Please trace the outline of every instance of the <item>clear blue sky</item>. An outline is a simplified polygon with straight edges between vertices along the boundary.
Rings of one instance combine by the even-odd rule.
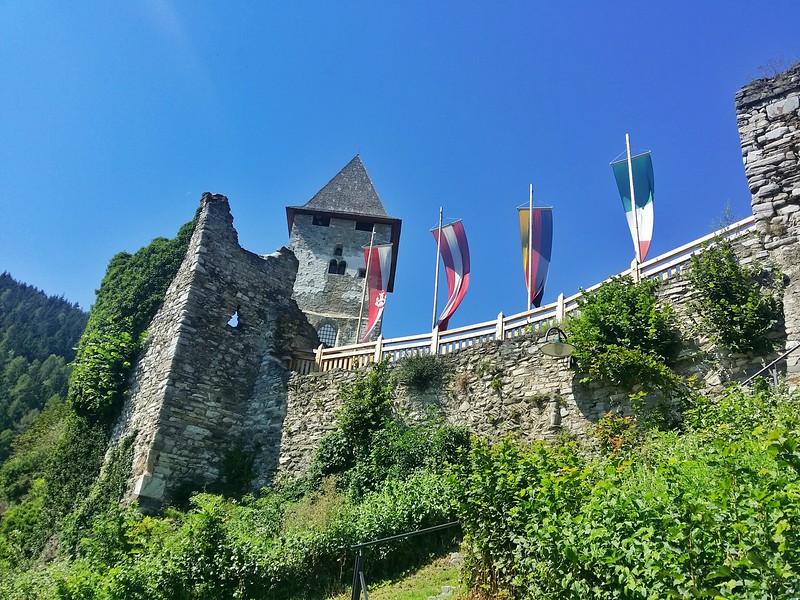
[[[634,151],[652,149],[656,185],[654,234],[650,258],[707,233],[728,203],[737,219],[750,213],[734,109],[734,93],[774,60],[800,61],[800,4],[797,0],[701,2],[377,2],[373,1],[211,2],[16,1],[0,3],[0,271],[89,308],[110,258],[120,250],[134,251],[158,236],[172,236],[192,215],[204,190],[228,195],[242,246],[260,254],[288,243],[284,206],[303,204],[359,152],[388,213],[403,220],[396,287],[386,306],[384,335],[397,337],[430,329],[435,247],[431,233],[441,204],[446,218],[463,218],[472,253],[472,284],[463,304],[451,321],[451,328],[522,311],[526,306],[515,206],[527,202],[529,182],[535,184],[536,203],[554,205],[554,249],[545,303],[626,269],[634,252],[609,164],[624,148],[624,134],[630,131]]]

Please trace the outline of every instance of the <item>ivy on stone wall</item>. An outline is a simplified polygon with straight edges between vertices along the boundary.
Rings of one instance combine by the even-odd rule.
[[[706,329],[720,345],[732,351],[745,354],[766,353],[772,350],[775,344],[769,334],[782,317],[781,303],[779,297],[781,276],[779,272],[765,269],[761,266],[742,265],[735,254],[732,242],[722,237],[711,242],[700,254],[692,256],[690,269],[687,276],[698,298],[696,306]]]
[[[570,342],[575,345],[574,355],[579,366],[586,374],[584,381],[601,381],[627,391],[637,388],[644,390],[658,390],[668,396],[678,385],[681,379],[671,371],[670,366],[679,350],[679,339],[673,313],[669,306],[659,306],[655,295],[659,282],[647,279],[637,282],[625,277],[618,277],[600,286],[596,291],[584,294],[578,301],[578,315],[566,324],[570,334]]]
[[[67,418],[63,434],[57,444],[46,472],[42,526],[44,535],[39,536],[39,541],[54,532],[67,514],[82,504],[97,480],[104,458],[112,425],[125,399],[128,377],[146,338],[146,328],[163,301],[167,289],[176,274],[185,254],[200,211],[193,220],[184,225],[174,239],[158,238],[134,254],[121,252],[111,260],[89,316],[87,327],[79,342],[68,392],[68,400],[71,411]],[[90,523],[93,512],[84,507],[81,519]]]

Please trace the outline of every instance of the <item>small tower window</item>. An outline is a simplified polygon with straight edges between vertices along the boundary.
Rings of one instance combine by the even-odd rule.
[[[338,261],[334,259],[333,259],[329,262],[328,273],[331,274],[337,274],[338,270]]]
[[[343,249],[341,245],[337,245],[334,249],[334,256],[339,257],[343,256]]]
[[[321,343],[328,347],[332,347],[335,346],[337,334],[337,330],[330,324],[324,324],[318,331],[318,336]]]
[[[359,268],[357,274],[358,278],[364,278],[366,275],[366,269],[364,268]]]
[[[355,229],[360,231],[364,231],[371,232],[373,228],[373,223],[371,222],[360,221],[356,221],[355,225]]]
[[[314,215],[312,219],[313,225],[328,227],[330,226],[330,217],[325,217]]]
[[[346,271],[346,261],[342,260],[338,262],[338,265],[337,274],[342,275],[344,275]]]

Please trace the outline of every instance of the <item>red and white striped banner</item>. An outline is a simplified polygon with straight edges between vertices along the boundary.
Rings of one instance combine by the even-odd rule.
[[[446,330],[449,320],[460,304],[468,288],[470,276],[470,263],[469,250],[463,226],[460,220],[441,228],[441,241],[439,235],[439,229],[432,230],[433,235],[440,247],[440,251],[445,267],[448,286],[448,300],[440,316],[437,324],[440,332]]]
[[[369,298],[369,309],[367,326],[364,334],[360,341],[366,342],[380,318],[386,303],[388,282],[391,270],[392,250],[392,244],[386,244],[364,249],[364,256],[367,267],[366,275]]]

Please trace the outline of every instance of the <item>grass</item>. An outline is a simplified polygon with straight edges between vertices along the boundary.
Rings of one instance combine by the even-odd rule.
[[[442,557],[412,572],[406,573],[403,578],[391,581],[374,583],[367,582],[369,596],[370,600],[426,600],[431,596],[436,596],[442,593],[442,586],[452,586],[457,589],[448,598],[452,600],[466,600],[466,590],[460,581],[460,567],[453,565],[449,557]],[[349,589],[346,593],[335,596],[329,600],[349,600],[351,593]]]

